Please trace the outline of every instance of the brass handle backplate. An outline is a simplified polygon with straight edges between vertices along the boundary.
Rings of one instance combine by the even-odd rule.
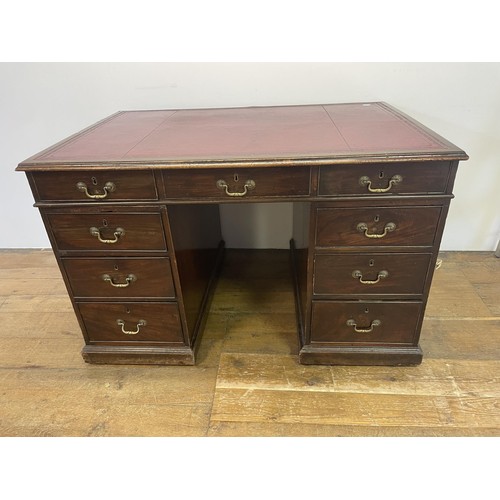
[[[90,193],[87,186],[84,182],[79,182],[75,185],[79,191],[84,192],[87,197],[91,199],[103,199],[107,197],[109,193],[115,191],[116,187],[114,183],[110,182],[106,182],[103,188],[103,193]]]
[[[373,320],[368,328],[358,328],[356,323],[354,319],[349,319],[346,323],[347,326],[351,326],[353,327],[355,332],[358,333],[371,333],[373,330],[373,328],[381,325],[381,321],[377,319]]]
[[[226,195],[233,197],[241,197],[247,194],[249,190],[253,190],[255,188],[256,184],[254,180],[247,180],[244,185],[244,190],[241,192],[233,192],[229,191],[229,187],[227,183],[223,179],[219,179],[216,183],[217,188],[224,190]]]
[[[103,281],[108,282],[114,287],[119,288],[124,288],[128,287],[131,283],[137,280],[136,276],[133,274],[129,274],[125,279],[125,283],[116,283],[113,279],[109,274],[103,274],[102,277]]]
[[[394,231],[396,228],[396,224],[391,222],[390,222],[385,225],[383,233],[368,233],[368,226],[366,223],[362,222],[357,225],[357,231],[364,233],[364,235],[368,238],[375,238],[375,239],[384,237],[390,232]]]
[[[372,193],[384,193],[389,191],[394,186],[402,182],[403,179],[401,175],[395,175],[389,180],[387,188],[372,188],[371,186],[372,182],[368,176],[362,176],[359,180],[359,184],[362,186],[367,186],[368,191]]]
[[[102,243],[109,244],[113,244],[118,242],[120,238],[121,237],[125,234],[125,230],[124,229],[119,227],[115,229],[113,233],[114,237],[113,239],[107,239],[102,237],[100,228],[92,227],[90,229],[90,234],[93,236],[97,237],[100,242]]]
[[[371,285],[374,284],[379,283],[380,280],[383,279],[387,278],[389,275],[388,271],[384,270],[378,272],[376,280],[365,280],[364,281],[362,272],[358,270],[354,270],[352,273],[352,277],[358,279],[361,284]]]
[[[139,333],[140,332],[140,328],[147,325],[147,321],[140,319],[136,326],[136,330],[133,331],[129,330],[125,330],[125,324],[124,320],[120,319],[119,318],[116,322],[121,328],[122,333],[126,334],[127,335],[135,335]]]

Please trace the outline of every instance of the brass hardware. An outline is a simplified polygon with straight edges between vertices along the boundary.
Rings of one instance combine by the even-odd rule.
[[[91,199],[103,199],[107,197],[109,193],[115,191],[116,187],[114,183],[110,182],[106,182],[103,188],[104,193],[89,193],[87,186],[84,182],[79,182],[75,185],[79,191],[84,192],[87,197]]]
[[[256,185],[255,181],[251,180],[247,180],[244,185],[244,190],[241,192],[230,192],[228,184],[224,180],[220,179],[216,183],[217,188],[224,190],[226,195],[233,197],[241,197],[247,194],[249,190],[253,190]]]
[[[377,319],[373,320],[370,325],[369,328],[358,328],[356,323],[354,319],[349,319],[346,323],[347,326],[351,326],[354,327],[354,331],[357,333],[370,333],[372,332],[374,327],[379,326],[381,325],[381,321]]]
[[[135,335],[139,333],[142,326],[147,326],[147,321],[140,319],[136,326],[136,330],[135,331],[125,330],[125,324],[124,320],[118,318],[117,322],[118,326],[121,326],[121,330],[123,334],[130,335]]]
[[[119,227],[115,229],[113,233],[114,237],[114,239],[108,239],[102,238],[101,234],[100,229],[99,229],[95,227],[91,227],[90,229],[90,233],[92,236],[96,236],[101,243],[109,244],[113,244],[118,242],[120,238],[121,237],[125,234],[125,230],[124,229]]]
[[[437,261],[435,265],[435,270],[438,270],[442,265],[442,261],[443,263],[442,259],[437,259]]]
[[[356,270],[352,272],[352,277],[354,278],[358,278],[360,283],[369,285],[378,283],[381,279],[384,279],[388,277],[389,273],[385,270],[378,272],[377,279],[375,280],[363,280],[363,276],[361,271],[357,270]]]
[[[125,283],[118,283],[114,282],[112,277],[111,276],[107,274],[103,274],[102,277],[103,281],[108,282],[114,287],[121,288],[125,288],[129,286],[132,282],[136,281],[137,277],[133,274],[129,274],[125,279]]]
[[[372,193],[384,193],[389,191],[394,186],[402,182],[403,179],[401,175],[395,175],[389,180],[387,188],[372,188],[371,185],[372,184],[370,178],[367,176],[363,176],[359,179],[359,183],[362,187],[367,186],[368,191]]]
[[[391,222],[386,224],[384,228],[384,232],[379,234],[377,233],[368,233],[368,227],[366,223],[362,222],[357,225],[357,229],[359,232],[363,232],[366,237],[369,238],[382,238],[386,236],[388,232],[393,232],[396,228],[396,224]]]

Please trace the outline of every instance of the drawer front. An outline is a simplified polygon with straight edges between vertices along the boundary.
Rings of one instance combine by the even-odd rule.
[[[77,304],[90,342],[113,342],[126,343],[147,342],[184,343],[182,333],[177,303],[92,303],[88,302]]]
[[[132,213],[116,212],[114,213],[50,213],[46,215],[54,235],[59,250],[87,250],[107,252],[111,251],[144,250],[163,250],[167,248],[160,213]]]
[[[390,246],[394,245],[407,246],[433,246],[437,227],[441,212],[441,207],[365,207],[361,208],[317,208],[316,235],[316,247],[354,246]]]
[[[320,168],[318,191],[319,196],[342,195],[362,195],[373,196],[377,195],[430,194],[441,194],[446,192],[450,171],[450,162],[417,162],[413,163],[387,163],[352,165],[325,166]]]
[[[95,258],[91,259],[75,258],[69,258],[61,259],[69,279],[74,297],[116,298],[144,298],[148,297],[170,299],[175,298],[175,293],[170,262],[170,258]]]
[[[115,171],[111,170],[103,171],[71,171],[61,172],[40,172],[32,174],[39,200],[46,201],[102,202],[111,201],[138,200],[158,200],[158,195],[152,171]]]
[[[282,168],[256,168],[234,169],[212,169],[208,170],[194,169],[189,171],[175,170],[165,171],[163,174],[166,194],[167,198],[175,199],[182,198],[204,198],[228,200],[237,200],[264,197],[308,196],[310,192],[310,168],[284,167]]]
[[[392,253],[388,254],[319,254],[315,255],[314,272],[314,295],[368,295],[372,294],[383,295],[422,295],[431,259],[431,254],[423,254]]]
[[[329,302],[317,301],[313,303],[312,312],[311,343],[360,344],[414,344],[417,340],[417,331],[422,305],[418,302],[372,302],[368,301],[360,302]]]

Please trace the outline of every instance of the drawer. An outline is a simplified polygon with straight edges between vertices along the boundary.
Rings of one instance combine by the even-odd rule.
[[[429,246],[433,245],[442,207],[364,207],[360,208],[318,208],[316,224],[316,247],[356,246],[375,246],[379,247],[395,245],[404,246]]]
[[[102,213],[50,213],[44,212],[54,235],[58,249],[63,251],[82,250],[102,251],[106,252],[113,251],[142,250],[165,250],[167,247],[160,213],[130,213],[124,212]]]
[[[73,295],[77,297],[115,298],[145,297],[170,299],[175,298],[175,292],[170,262],[169,258],[163,257],[161,258],[66,258],[61,260],[68,276]]]
[[[383,295],[422,295],[429,268],[431,258],[430,254],[391,253],[387,254],[319,254],[315,256],[314,269],[314,295],[368,295],[372,294]]]
[[[450,173],[450,162],[413,162],[409,163],[384,163],[329,166],[320,167],[319,174],[318,194],[322,196],[339,195],[363,195],[372,196],[376,195],[413,194],[441,194],[446,192]]]
[[[417,340],[417,332],[422,306],[421,302],[370,302],[314,301],[312,308],[311,343],[360,344],[414,344]]]
[[[90,342],[113,342],[128,343],[145,342],[184,343],[177,303],[109,303],[88,302],[77,304]]]
[[[157,200],[158,196],[154,178],[152,171],[120,171],[116,170],[96,171],[75,171],[71,170],[62,172],[39,172],[31,174],[39,200],[48,201],[97,202],[134,200]]]
[[[265,197],[285,197],[308,196],[310,191],[310,167],[303,168],[297,167],[284,167],[279,168],[209,169],[195,169],[187,171],[179,170],[170,170],[163,173],[166,195],[168,199],[187,198],[204,198],[228,200],[234,200]]]

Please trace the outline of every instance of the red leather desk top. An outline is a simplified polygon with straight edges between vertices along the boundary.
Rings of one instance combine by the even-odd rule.
[[[387,160],[468,159],[462,150],[407,116],[384,103],[365,103],[237,108],[136,111],[119,112],[19,164],[18,170],[49,170],[73,166],[105,167],[164,166],[182,168],[207,165],[228,166],[235,164],[261,165],[365,162]]]

